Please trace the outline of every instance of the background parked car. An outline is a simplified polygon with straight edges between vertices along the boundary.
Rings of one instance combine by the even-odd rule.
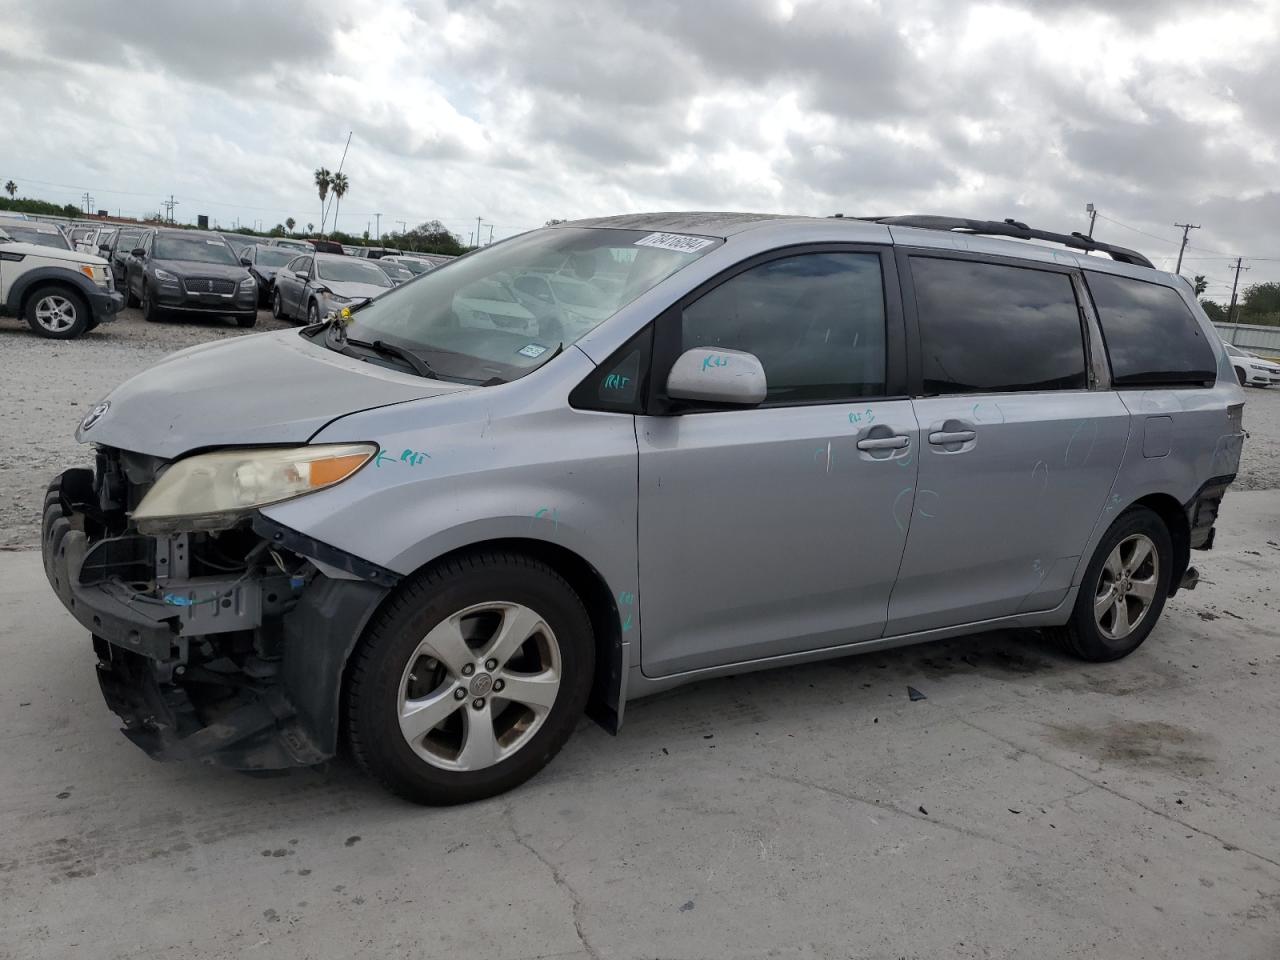
[[[268,238],[234,233],[222,232],[219,235],[226,239],[233,249],[238,254],[242,252],[247,246],[261,244],[265,244]]]
[[[373,262],[377,268],[383,271],[396,287],[397,286],[414,278],[415,274],[403,265],[388,258],[382,258],[371,262]]]
[[[140,302],[145,320],[155,322],[169,311],[233,315],[241,328],[254,327],[257,315],[257,282],[240,262],[228,242],[219,235],[178,229],[149,229],[134,252],[135,260],[131,265],[127,279],[127,293],[131,303]]]
[[[115,288],[123,292],[126,287],[129,262],[133,259],[132,250],[138,246],[145,232],[145,228],[133,228],[125,227],[119,229],[111,239],[107,252],[101,255],[111,264]]]
[[[287,238],[273,237],[267,241],[267,246],[277,247],[281,247],[303,253],[309,253],[314,252],[314,248],[305,241]]]
[[[10,221],[0,226],[0,311],[23,317],[34,332],[44,337],[63,340],[75,338],[106,320],[113,319],[124,299],[113,288],[110,266],[102,258],[72,250],[68,246],[23,242],[10,235]]]
[[[277,272],[272,300],[272,314],[276,319],[297,321],[303,319],[309,324],[319,322],[332,310],[357,306],[383,293],[393,286],[392,281],[377,266],[343,255],[318,253],[299,256]]]
[[[257,283],[259,305],[268,305],[271,301],[275,278],[278,270],[297,257],[296,252],[282,247],[271,247],[254,244],[243,248],[240,252],[241,263],[245,265]]]
[[[1238,380],[1243,385],[1264,387],[1280,383],[1280,365],[1243,348],[1230,344],[1224,344],[1227,353],[1230,358]]]

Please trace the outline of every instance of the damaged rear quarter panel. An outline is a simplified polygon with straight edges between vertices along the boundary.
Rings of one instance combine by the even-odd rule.
[[[556,544],[577,554],[601,575],[613,596],[637,593],[637,446],[632,415],[573,410],[566,404],[569,391],[595,367],[583,353],[571,348],[543,369],[513,383],[351,414],[322,429],[311,442],[374,441],[381,454],[348,480],[324,491],[262,509],[264,515],[311,537],[404,575],[455,549],[497,539],[527,539]],[[628,623],[626,641],[638,640],[638,632]]]

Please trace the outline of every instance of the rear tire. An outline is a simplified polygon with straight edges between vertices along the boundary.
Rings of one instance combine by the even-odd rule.
[[[371,622],[349,665],[344,707],[348,742],[359,765],[391,791],[418,804],[445,805],[474,801],[509,790],[533,776],[555,756],[571,734],[586,705],[594,670],[594,645],[590,622],[581,600],[565,580],[541,562],[517,553],[484,551],[438,563],[404,582]]]
[[[273,318],[278,321],[283,321],[283,315],[281,295],[278,289],[273,289],[271,303],[271,314]]]
[[[59,284],[50,284],[36,289],[27,298],[24,310],[25,319],[35,333],[48,339],[69,340],[84,334],[92,317],[89,305],[82,295],[70,287]]]
[[[125,306],[132,308],[138,308],[140,305],[140,301],[133,293],[127,281],[126,282],[124,290],[125,294]]]
[[[1173,561],[1172,541],[1163,520],[1154,512],[1144,507],[1133,507],[1117,518],[1100,542],[1085,572],[1071,617],[1067,624],[1052,631],[1067,651],[1082,659],[1094,662],[1117,660],[1133,652],[1144,642],[1158,620],[1168,595]]]

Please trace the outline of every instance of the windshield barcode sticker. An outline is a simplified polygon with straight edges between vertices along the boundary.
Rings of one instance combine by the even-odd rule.
[[[528,344],[517,351],[517,354],[531,358],[536,358],[547,351],[547,347],[536,344]]]
[[[679,234],[667,233],[652,233],[636,241],[634,245],[654,247],[685,253],[693,253],[713,243],[711,239]]]

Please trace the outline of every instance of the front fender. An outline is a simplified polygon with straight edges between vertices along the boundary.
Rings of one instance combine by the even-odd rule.
[[[20,314],[22,304],[27,292],[43,283],[56,282],[74,286],[92,305],[95,297],[101,294],[102,290],[77,271],[64,267],[42,266],[23,273],[14,281],[9,291],[6,303],[7,310],[15,315]]]

